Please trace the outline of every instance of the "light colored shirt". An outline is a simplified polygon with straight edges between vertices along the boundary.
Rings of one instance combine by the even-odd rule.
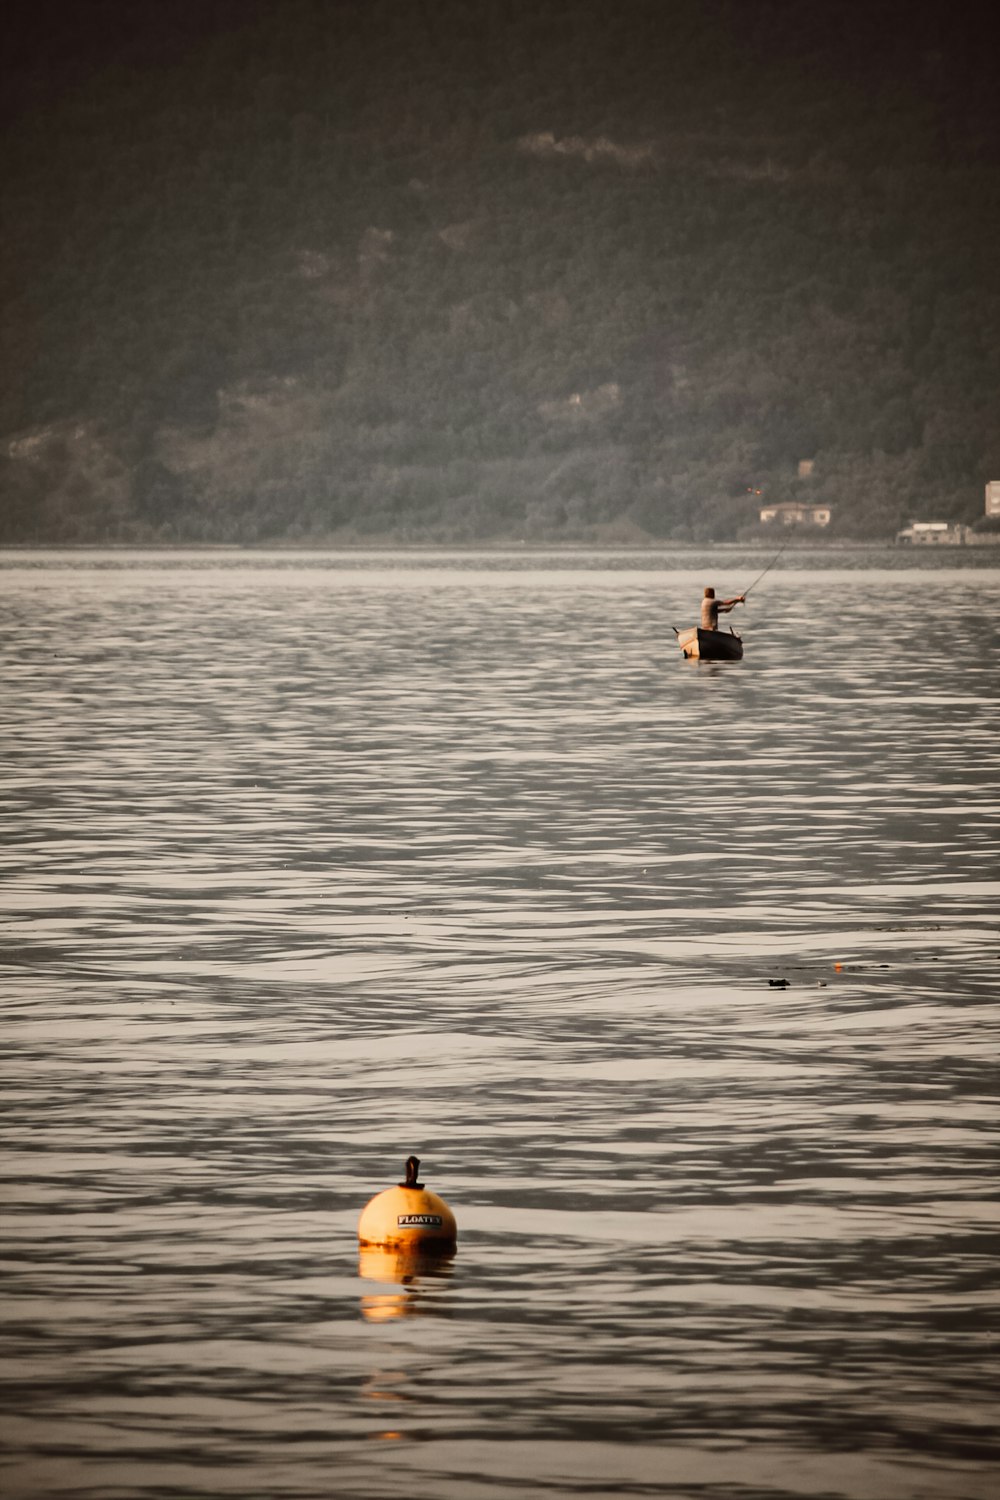
[[[700,625],[702,629],[713,630],[718,630],[718,617],[720,613],[729,613],[736,603],[743,602],[740,598],[729,600],[722,600],[712,597],[703,597],[701,607],[701,616]]]

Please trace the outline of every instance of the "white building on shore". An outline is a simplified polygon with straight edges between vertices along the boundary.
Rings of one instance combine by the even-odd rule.
[[[906,528],[898,532],[896,536],[897,543],[909,545],[964,545],[972,528],[959,523],[939,522],[920,522],[914,521]]]
[[[830,524],[831,510],[829,506],[817,504],[790,502],[781,502],[761,507],[759,514],[760,524],[771,524],[811,526],[825,527]]]

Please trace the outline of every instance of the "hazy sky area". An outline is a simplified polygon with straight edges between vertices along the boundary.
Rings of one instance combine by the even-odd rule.
[[[1000,475],[997,398],[1000,382],[998,115],[987,5],[629,0],[617,6],[510,0],[220,3],[13,5],[3,49],[8,225],[3,261],[0,541],[736,540],[760,533],[759,498],[830,507],[830,538],[889,539],[912,519],[982,523],[984,483]]]

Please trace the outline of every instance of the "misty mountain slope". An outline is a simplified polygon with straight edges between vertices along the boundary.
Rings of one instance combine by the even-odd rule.
[[[143,25],[104,2],[86,41],[37,65],[21,57],[7,137],[9,235],[4,249],[2,530],[3,540],[532,537],[732,537],[755,527],[759,498],[811,497],[832,504],[840,535],[888,535],[913,514],[976,519],[985,479],[1000,474],[1000,291],[994,262],[999,199],[990,96],[978,90],[973,32],[940,34],[919,8],[842,6],[831,21],[799,7],[630,3],[614,13],[575,3],[291,4],[275,9],[216,4]]]

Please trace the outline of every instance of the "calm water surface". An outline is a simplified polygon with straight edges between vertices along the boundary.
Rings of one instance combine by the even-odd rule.
[[[497,1500],[664,1496],[711,1500],[796,1496],[873,1500],[987,1500],[997,1485],[996,1206],[1000,570],[842,556],[775,567],[741,612],[745,661],[717,666],[682,661],[669,626],[692,623],[703,583],[738,592],[767,559],[726,553],[712,559],[46,555],[0,558],[4,1181],[0,1486],[9,1497]],[[411,1150],[460,1221],[458,1256],[435,1271],[380,1258],[359,1268],[355,1220],[368,1196],[397,1180]]]

